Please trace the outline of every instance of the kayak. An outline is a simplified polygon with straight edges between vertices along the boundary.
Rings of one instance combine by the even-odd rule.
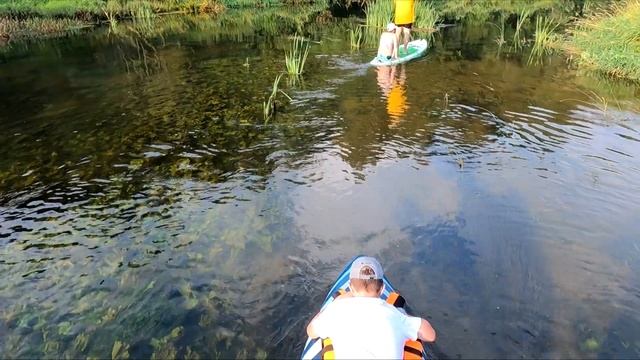
[[[348,263],[338,277],[325,298],[321,308],[321,310],[325,309],[339,294],[349,290],[349,275],[352,263],[360,256],[356,256]],[[317,338],[315,339],[307,338],[301,358],[306,359],[320,360],[323,359],[323,353],[327,352],[328,347],[332,347],[329,339],[323,339]],[[380,297],[400,310],[406,313],[405,305],[405,301],[393,287],[390,283],[385,275],[383,278],[384,289]],[[405,344],[404,359],[428,359],[426,347],[423,346],[422,341],[407,341]],[[324,360],[331,357],[325,355]]]
[[[404,46],[400,44],[398,51],[398,58],[396,59],[385,60],[375,57],[370,63],[371,65],[378,66],[388,66],[395,65],[407,62],[418,58],[424,56],[428,48],[428,42],[424,39],[410,41],[407,46],[407,51],[404,50]]]

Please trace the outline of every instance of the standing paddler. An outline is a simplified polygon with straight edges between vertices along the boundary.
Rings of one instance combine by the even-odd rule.
[[[395,20],[394,22],[397,27],[396,34],[398,44],[400,44],[401,37],[403,42],[405,52],[407,51],[407,47],[410,40],[410,33],[413,23],[415,19],[415,0],[394,0],[395,4]]]

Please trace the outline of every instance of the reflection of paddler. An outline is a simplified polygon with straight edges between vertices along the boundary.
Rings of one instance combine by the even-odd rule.
[[[377,81],[380,88],[385,98],[387,97],[392,87],[395,76],[396,66],[382,66],[376,67],[377,75]]]
[[[405,89],[403,84],[396,83],[393,87],[389,93],[387,100],[387,111],[390,117],[391,126],[395,126],[401,121],[404,114],[408,108],[406,101],[406,96]]]
[[[405,80],[406,78],[404,65],[401,67],[400,76],[396,78],[396,66],[377,67],[378,76],[377,80],[383,95],[387,101],[387,112],[390,118],[390,126],[396,126],[403,118],[403,116],[408,109],[406,94]]]

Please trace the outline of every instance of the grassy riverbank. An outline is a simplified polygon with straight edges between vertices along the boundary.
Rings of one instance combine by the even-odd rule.
[[[114,23],[120,20],[134,18],[149,18],[161,14],[181,12],[186,13],[199,13],[218,14],[228,9],[240,9],[244,8],[261,9],[289,5],[305,5],[320,2],[324,4],[327,0],[177,0],[5,0],[0,3],[0,43],[27,37],[41,37],[90,26],[103,22],[109,22]]]
[[[579,67],[605,72],[610,75],[640,81],[640,0],[629,0],[622,3],[615,3],[609,8],[597,12],[577,21],[574,27],[569,31],[570,35],[564,46],[565,50],[574,60]]]
[[[70,17],[99,18],[104,16],[105,11],[109,11],[124,15],[134,13],[142,9],[147,9],[154,13],[181,11],[186,12],[208,12],[218,8],[268,7],[292,3],[308,3],[313,1],[279,0],[6,0],[0,3],[0,16],[9,17],[26,17],[30,16],[51,17]]]

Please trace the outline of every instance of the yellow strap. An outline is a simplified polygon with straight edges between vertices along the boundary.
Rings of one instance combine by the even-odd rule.
[[[330,338],[323,338],[322,341],[323,349],[322,347],[321,358],[324,360],[335,360],[335,355],[333,346],[332,342]]]

